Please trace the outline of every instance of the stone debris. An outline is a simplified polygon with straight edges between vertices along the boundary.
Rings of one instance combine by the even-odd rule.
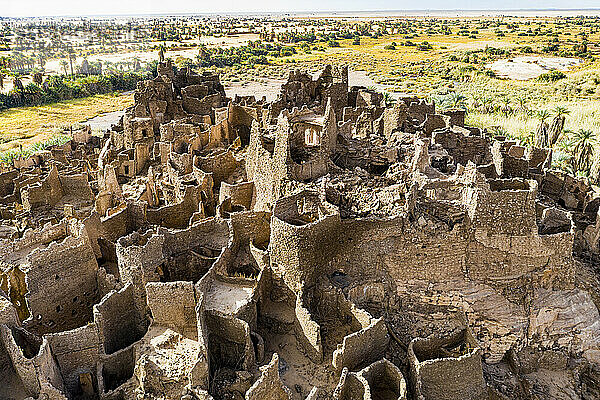
[[[585,180],[551,169],[551,150],[523,147],[464,124],[464,110],[437,111],[434,103],[406,95],[387,108],[382,95],[364,87],[348,87],[348,69],[327,67],[316,77],[293,70],[274,103],[246,96],[226,97],[218,75],[173,68],[169,61],[161,61],[155,79],[138,83],[134,104],[119,122],[99,138],[86,129],[74,132],[72,141],[19,160],[0,174],[0,399],[342,399],[514,399],[597,398],[600,392],[600,285],[597,278],[600,255],[600,198]]]

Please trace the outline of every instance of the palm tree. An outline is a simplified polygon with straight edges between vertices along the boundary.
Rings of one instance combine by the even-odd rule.
[[[506,117],[508,117],[512,112],[512,110],[510,106],[510,101],[511,101],[509,97],[504,97],[501,99],[502,105],[501,110],[505,116]]]
[[[44,67],[46,63],[47,58],[45,54],[43,53],[39,53],[37,56],[37,58],[39,65],[42,70],[42,72],[44,71]]]
[[[452,92],[446,99],[446,100],[448,104],[449,108],[456,109],[465,109],[466,107],[466,103],[467,97],[461,94],[456,92]]]
[[[22,99],[24,95],[24,87],[22,82],[19,76],[17,75],[15,75],[13,81],[13,90],[20,92],[21,96]]]
[[[585,129],[580,129],[574,133],[573,142],[574,146],[573,151],[574,156],[573,161],[573,170],[577,173],[589,173],[592,163],[594,151],[594,147],[597,141],[597,136],[594,131]]]
[[[60,64],[64,71],[64,75],[67,75],[68,73],[67,69],[68,65],[67,61],[63,60],[62,61],[61,59]]]
[[[394,105],[396,103],[396,99],[388,92],[385,92],[383,93],[384,97],[384,102],[386,106],[386,107],[390,107]]]
[[[537,117],[541,120],[535,135],[535,143],[536,147],[542,148],[546,148],[549,146],[548,135],[548,123],[545,121],[550,117],[550,113],[546,110],[542,110],[537,112]]]
[[[563,131],[565,123],[566,117],[570,112],[566,107],[557,106],[553,111],[554,116],[548,130],[549,143],[549,147],[553,147],[556,142]]]
[[[159,62],[164,62],[164,59],[165,47],[162,43],[159,48],[159,53],[158,51],[159,58]]]
[[[527,114],[528,107],[527,106],[527,99],[523,96],[519,96],[517,99],[518,106],[517,110],[525,114]]]
[[[74,61],[76,60],[76,56],[74,51],[72,47],[71,46],[68,50],[68,58],[70,66],[71,75],[74,75],[73,62]]]

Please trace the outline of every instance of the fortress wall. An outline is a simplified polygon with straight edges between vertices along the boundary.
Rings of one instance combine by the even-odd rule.
[[[31,317],[25,325],[39,334],[76,328],[92,320],[92,307],[98,301],[99,293],[97,282],[97,276],[98,266],[94,252],[85,236],[74,237],[70,236],[61,242],[53,242],[47,248],[34,250],[28,257],[31,266],[27,273],[27,282],[28,292],[26,296],[28,306],[31,312]],[[78,235],[83,235],[82,230]]]
[[[92,385],[96,382],[96,366],[98,361],[100,349],[100,342],[96,325],[92,323],[73,330],[50,334],[46,336],[61,372],[67,394],[72,397],[83,393],[80,383],[80,375],[85,374],[89,374]],[[82,377],[81,379],[86,382],[88,378]]]
[[[294,330],[297,342],[311,360],[316,363],[321,363],[323,360],[323,352],[321,336],[321,329],[318,323],[313,320],[309,311],[303,303],[302,296],[300,293],[296,299],[295,313]]]
[[[153,323],[155,325],[167,327],[193,340],[198,340],[197,322],[195,310],[196,306],[196,299],[194,285],[192,282],[187,282],[180,281],[167,283],[151,282],[146,284],[147,299],[148,305],[152,313]],[[178,299],[175,304],[172,299]]]
[[[444,338],[430,337],[426,339],[416,338],[411,341],[408,348],[408,356],[415,395],[426,400],[434,400],[469,399],[476,400],[484,398],[487,393],[487,388],[483,376],[481,357],[481,350],[468,330],[464,330]]]
[[[293,290],[298,289],[305,285],[313,284],[317,276],[323,273],[323,268],[335,254],[338,248],[337,243],[337,234],[340,224],[339,214],[332,211],[325,211],[332,214],[320,215],[315,222],[294,222],[296,217],[292,214],[288,217],[283,215],[294,207],[297,201],[303,201],[304,193],[279,200],[276,205],[271,224],[271,237],[270,244],[271,260],[274,273],[283,277],[287,285]],[[287,220],[294,223],[285,222]]]
[[[440,281],[451,280],[463,274],[464,262],[468,242],[464,227],[458,224],[449,232],[440,229],[434,233],[421,232],[411,226],[409,222],[400,216],[391,220],[381,221],[353,220],[344,220],[338,237],[339,247],[345,249],[336,254],[329,266],[328,274],[338,270],[361,281],[378,280],[388,277],[394,282],[405,282],[411,280],[423,280]]]
[[[147,329],[149,322],[140,314],[138,310],[134,305],[134,289],[131,283],[127,283],[120,291],[112,291],[103,298],[98,304],[94,306],[94,320],[98,328],[100,342],[103,347],[103,354],[111,354],[132,344],[143,337]]]
[[[157,209],[147,208],[146,215],[149,223],[163,226],[171,228],[186,228],[188,225],[192,214],[198,211],[198,206],[200,199],[197,186],[186,186],[184,192],[182,200],[177,203],[163,206]]]
[[[90,185],[88,181],[88,173],[83,173],[81,174],[63,175],[59,175],[59,178],[63,193],[64,196],[72,196],[77,198],[84,199],[90,201],[94,201],[94,196],[91,189]]]
[[[466,204],[468,198],[472,202],[470,215],[474,229],[483,229],[490,234],[499,234],[515,236],[523,236],[530,235],[537,230],[536,222],[535,201],[537,194],[537,184],[534,180],[507,179],[489,180],[489,190],[487,187],[471,189],[467,189],[463,200]]]

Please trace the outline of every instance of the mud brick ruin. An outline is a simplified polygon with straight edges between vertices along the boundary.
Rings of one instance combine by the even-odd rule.
[[[327,67],[318,77],[292,71],[277,100],[271,103],[251,97],[227,98],[217,75],[175,69],[168,61],[159,64],[157,78],[138,84],[134,106],[101,138],[86,129],[74,133],[71,141],[20,160],[0,174],[0,399],[182,399],[311,400],[424,399],[600,399],[600,286],[598,279],[600,240],[599,197],[584,180],[551,170],[551,150],[519,147],[516,143],[464,125],[464,111],[436,112],[435,104],[408,95],[386,108],[382,95],[362,87],[348,87],[348,69]]]

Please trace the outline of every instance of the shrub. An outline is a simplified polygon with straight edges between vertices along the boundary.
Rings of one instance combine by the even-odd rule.
[[[541,82],[555,82],[566,77],[566,74],[560,71],[551,71],[538,76],[537,80]]]

